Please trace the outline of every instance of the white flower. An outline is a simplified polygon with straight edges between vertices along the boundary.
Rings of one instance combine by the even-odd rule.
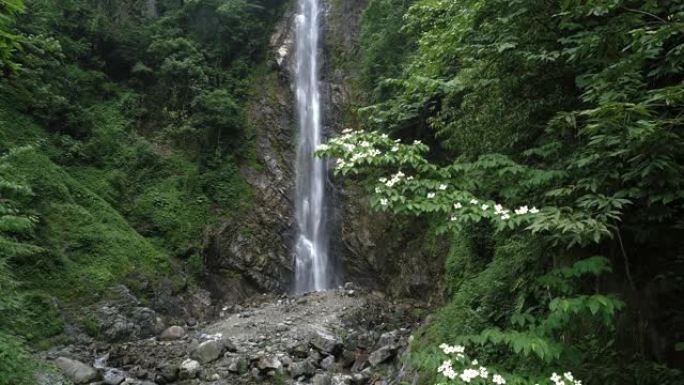
[[[466,356],[462,353],[457,353],[456,355],[456,359],[460,361],[464,359],[465,357]]]
[[[502,205],[498,204],[495,204],[494,207],[495,208],[495,212],[496,214],[500,214],[503,210],[503,209]]]
[[[488,210],[486,209],[490,206],[486,204],[482,204],[481,207],[481,208],[483,211]]]
[[[492,378],[492,381],[496,384],[501,385],[506,383],[505,379],[501,376],[497,374],[494,374]]]
[[[564,383],[563,379],[558,374],[554,372],[550,378],[552,382],[553,382],[558,385],[563,385]]]
[[[387,182],[388,179],[385,177],[381,177],[380,179],[379,177],[379,182],[383,183]]]
[[[381,188],[379,187],[375,187],[375,192],[376,194],[380,194],[381,192]]]
[[[380,204],[383,206],[387,206],[388,204],[388,199],[383,198],[381,199],[380,200]]]
[[[531,214],[535,214],[539,212],[539,211],[536,207],[532,207],[529,211]]]
[[[346,128],[342,130],[343,135],[344,134],[347,134],[352,132],[352,129],[350,128]]]
[[[329,146],[325,144],[322,144],[318,146],[317,150],[320,151],[325,151],[329,149]]]
[[[392,152],[397,152],[399,149],[399,147],[397,146],[393,146],[391,149]]]
[[[478,370],[472,369],[466,369],[458,376],[462,379],[461,380],[467,383],[468,383],[473,379],[479,376],[480,372]]]
[[[502,214],[500,218],[502,219],[500,220],[504,220],[504,221],[510,218],[510,215],[506,213]]]
[[[489,377],[488,376],[488,372],[487,368],[481,366],[479,369],[480,373],[480,377],[485,378]]]
[[[565,374],[564,372],[564,377],[569,381],[573,382],[574,380],[573,376],[571,372],[566,372]]]
[[[431,192],[427,194],[427,198],[430,199],[434,198],[435,197],[435,193],[433,192]]]
[[[447,185],[445,184],[440,184],[438,188],[440,190],[445,190],[447,189]]]
[[[525,205],[526,206],[522,206],[515,210],[515,214],[520,214],[518,215],[526,214],[530,211],[529,210],[527,206]]]
[[[471,365],[475,366],[479,365],[479,362],[477,360],[473,360],[471,363]]]
[[[410,176],[406,178],[408,181],[411,181],[415,178],[412,176]]]
[[[462,208],[462,204],[459,202],[458,202],[453,205],[454,209],[460,209]]]
[[[382,135],[381,133],[381,138],[386,139],[388,138],[388,135],[384,133]]]
[[[473,199],[470,200],[470,203],[474,205],[479,203],[479,201],[478,200],[473,198]]]
[[[419,140],[414,140],[413,144],[416,145],[423,143]]]
[[[400,143],[401,141],[401,139],[395,139],[394,142],[396,143]]]
[[[371,143],[370,143],[367,141],[362,141],[358,144],[362,147],[371,147]]]

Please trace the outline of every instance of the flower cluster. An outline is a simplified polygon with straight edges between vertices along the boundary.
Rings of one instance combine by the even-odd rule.
[[[470,365],[464,364],[463,371],[457,371],[454,369],[452,360],[445,360],[437,370],[443,376],[452,380],[458,379],[465,383],[470,383],[479,377],[483,380],[489,379],[489,371],[485,366],[480,366],[477,360],[470,361]],[[451,346],[444,343],[439,346],[445,354],[455,354],[456,360],[460,362],[465,362],[465,347],[458,345]],[[498,385],[502,385],[506,383],[505,379],[500,374],[493,374],[491,378],[492,382]]]
[[[571,372],[565,372],[562,377],[558,374],[554,372],[550,378],[550,379],[554,384],[555,385],[582,385],[582,381],[575,379]]]
[[[511,218],[511,210],[505,209],[502,205],[497,203],[493,204],[483,203],[481,205],[479,200],[473,198],[469,202],[472,206],[480,210],[485,214],[492,213],[501,220],[505,221]],[[535,207],[530,208],[526,205],[518,208],[512,212],[516,215],[535,214],[539,213],[539,209]],[[464,208],[464,205],[460,202],[453,203],[453,209],[458,210]],[[456,221],[459,217],[452,215],[450,220]],[[429,193],[428,195],[432,194],[433,197],[435,193]],[[443,185],[440,185],[440,190]]]
[[[477,360],[470,361],[470,364],[466,358],[465,348],[460,345],[452,346],[444,343],[438,346],[447,355],[455,354],[455,360],[449,359],[443,361],[441,365],[437,368],[437,372],[448,379],[456,381],[458,383],[470,384],[472,382],[479,384],[489,384],[502,385],[506,384],[506,379],[500,374],[491,374],[488,368],[480,365]],[[549,385],[582,385],[581,381],[574,378],[571,372],[565,372],[562,376],[554,372],[550,378],[551,382]],[[454,365],[460,365],[460,369],[455,368]]]

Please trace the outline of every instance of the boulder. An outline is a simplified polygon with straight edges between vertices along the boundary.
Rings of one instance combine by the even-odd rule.
[[[228,358],[228,363],[227,368],[230,372],[238,374],[242,374],[246,372],[248,367],[247,362],[245,358],[240,356],[236,356]]]
[[[334,368],[335,364],[335,357],[331,355],[330,355],[321,360],[320,365],[321,368],[328,371]]]
[[[336,338],[332,335],[320,330],[313,333],[310,339],[310,344],[315,348],[321,352],[327,354],[336,354],[341,347],[342,347],[342,343]]]
[[[396,347],[391,345],[387,345],[380,348],[373,352],[369,355],[368,360],[369,364],[374,367],[386,361],[394,356],[396,352]]]
[[[330,383],[330,385],[350,385],[352,382],[352,376],[345,374],[336,374],[332,376]]]
[[[332,385],[331,382],[331,375],[328,373],[316,373],[318,374],[314,375],[311,381],[312,385]]]
[[[165,362],[157,367],[158,372],[158,376],[165,382],[173,382],[177,380],[178,376],[179,368],[177,364],[173,364],[169,362]]]
[[[103,379],[104,383],[108,385],[118,385],[122,383],[126,378],[125,374],[123,371],[116,369],[108,369],[104,372]]]
[[[222,354],[224,350],[224,346],[222,342],[217,340],[209,340],[201,343],[191,352],[190,357],[204,364],[217,360]]]
[[[196,378],[199,374],[201,367],[199,362],[191,359],[185,359],[181,364],[179,368],[179,379],[191,379]]]
[[[54,362],[57,367],[75,384],[86,384],[94,381],[99,378],[99,373],[94,368],[79,361],[70,359],[65,357],[58,357]]]
[[[308,377],[313,375],[316,371],[316,367],[311,360],[308,359],[303,361],[297,362],[293,362],[289,367],[290,374],[292,378],[298,378],[302,376],[306,376]]]
[[[262,371],[279,370],[284,366],[277,357],[273,356],[264,356],[258,359],[256,366]]]
[[[164,330],[159,337],[159,341],[171,341],[180,339],[184,337],[186,333],[185,329],[181,326],[173,325]]]

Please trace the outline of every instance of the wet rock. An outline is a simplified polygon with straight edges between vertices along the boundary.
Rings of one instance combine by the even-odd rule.
[[[54,362],[57,367],[63,372],[65,376],[71,380],[76,384],[86,384],[94,381],[99,378],[99,373],[94,368],[79,361],[70,359],[65,357],[58,357]]]
[[[185,359],[181,364],[179,368],[179,379],[191,379],[196,378],[199,374],[201,367],[199,362],[191,359]]]
[[[320,365],[321,368],[328,371],[334,368],[335,364],[335,357],[330,355],[321,360]]]
[[[103,379],[104,383],[108,385],[118,385],[122,383],[126,379],[125,374],[123,371],[116,369],[109,369],[104,372]]]
[[[181,326],[173,325],[164,330],[159,337],[159,341],[169,341],[176,340],[180,339],[184,337],[186,333],[185,329]]]
[[[387,345],[389,346],[384,346],[371,353],[368,358],[369,364],[374,367],[384,362],[393,357],[396,353],[396,347],[391,345]]]
[[[190,355],[192,358],[198,361],[203,364],[205,364],[216,360],[222,355],[224,347],[223,343],[221,341],[213,340],[209,340],[201,343],[194,349]]]

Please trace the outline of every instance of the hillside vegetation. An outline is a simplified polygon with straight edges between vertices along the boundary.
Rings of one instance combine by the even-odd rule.
[[[64,326],[60,312],[63,307],[89,304],[114,283],[125,283],[144,298],[147,285],[167,276],[179,288],[197,281],[203,270],[201,251],[206,230],[220,217],[238,215],[250,205],[250,189],[239,174],[238,165],[253,162],[252,144],[244,109],[249,98],[250,82],[263,63],[266,43],[279,9],[279,1],[248,2],[239,0],[166,1],[156,2],[78,0],[58,1],[0,1],[0,70],[4,73],[0,82],[0,197],[0,243],[0,384],[31,384],[31,364],[23,347],[44,348],[60,341]]]

